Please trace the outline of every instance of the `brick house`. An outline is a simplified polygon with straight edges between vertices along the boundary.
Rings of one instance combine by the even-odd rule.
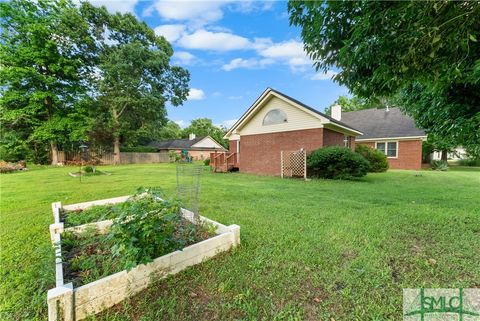
[[[385,152],[392,168],[421,169],[421,147],[422,139],[426,138],[425,134],[414,127],[413,122],[410,118],[400,113],[398,109],[392,108],[388,111],[375,109],[370,110],[376,122],[368,121],[370,112],[361,113],[359,117],[355,117],[356,112],[342,114],[340,108],[336,107],[332,109],[332,117],[320,112],[304,104],[297,100],[271,88],[267,88],[253,104],[228,131],[224,137],[229,140],[229,155],[235,154],[235,165],[241,172],[265,175],[280,175],[281,169],[281,151],[305,150],[309,152],[322,147],[336,145],[348,147],[354,149],[356,143],[367,144]],[[390,113],[381,117],[381,113]],[[393,130],[388,133],[388,127]]]
[[[376,109],[376,108],[342,113],[340,106],[336,106],[335,111],[332,109],[332,115],[363,132],[362,136],[356,137],[356,144],[364,144],[384,152],[392,169],[404,169],[417,170],[421,169],[422,161],[422,143],[427,137],[424,131],[416,127],[413,119],[402,113],[399,108]]]
[[[155,141],[150,143],[149,146],[156,148],[158,152],[167,152],[174,151],[180,154],[181,152],[186,150],[191,157],[195,160],[202,160],[206,159],[210,157],[210,153],[215,152],[224,152],[227,150],[225,148],[211,137],[209,136],[201,137],[197,137],[193,134],[190,134],[188,139],[177,139],[161,141]]]

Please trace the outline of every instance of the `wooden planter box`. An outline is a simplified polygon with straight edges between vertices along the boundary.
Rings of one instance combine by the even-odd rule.
[[[63,270],[63,263],[61,257],[61,234],[65,231],[73,231],[73,233],[81,233],[87,226],[95,226],[100,233],[106,233],[113,222],[109,220],[72,227],[65,228],[60,220],[60,210],[70,210],[83,209],[97,205],[114,204],[126,201],[131,196],[124,196],[115,198],[75,204],[62,207],[60,202],[52,203],[52,209],[55,223],[50,225],[51,240],[56,252],[56,287],[48,291],[47,297],[48,309],[48,321],[60,320],[71,321],[84,319],[89,315],[96,314],[147,288],[151,282],[179,272],[190,266],[192,266],[240,244],[240,227],[234,224],[226,226],[201,216],[199,220],[211,223],[217,227],[216,231],[217,235],[208,239],[160,257],[150,263],[139,265],[129,271],[125,270],[76,288],[70,283],[64,285]],[[194,213],[182,208],[182,215],[187,219],[194,222]]]

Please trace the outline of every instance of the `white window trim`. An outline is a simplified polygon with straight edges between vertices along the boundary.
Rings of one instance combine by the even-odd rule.
[[[377,144],[380,143],[385,143],[385,148],[384,152],[385,156],[389,159],[398,159],[399,151],[399,141],[397,140],[387,140],[385,141],[375,141],[375,149],[377,149]],[[388,143],[392,143],[390,142],[395,142],[396,144],[396,155],[395,157],[386,155],[388,154]]]

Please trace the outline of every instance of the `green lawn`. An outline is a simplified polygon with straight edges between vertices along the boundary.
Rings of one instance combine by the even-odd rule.
[[[447,172],[423,171],[418,178],[412,171],[392,171],[381,174],[369,174],[364,180],[355,182],[315,180],[309,182],[237,174],[205,174],[202,179],[202,214],[227,225],[235,223],[241,226],[241,247],[160,282],[152,288],[96,318],[106,320],[217,320],[233,319],[256,320],[331,320],[400,320],[402,307],[402,288],[431,287],[480,287],[480,170],[451,170]],[[79,179],[66,175],[71,168],[36,168],[26,172],[1,175],[1,263],[0,320],[46,319],[46,291],[54,285],[54,262],[49,240],[48,226],[52,221],[50,202],[59,201],[65,204],[130,194],[139,186],[160,186],[170,195],[175,191],[175,167],[169,164],[106,167],[112,176],[96,176]]]

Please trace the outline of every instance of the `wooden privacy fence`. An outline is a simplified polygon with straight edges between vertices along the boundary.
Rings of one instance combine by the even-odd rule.
[[[59,151],[58,154],[58,162],[66,164],[73,163],[75,164],[82,161],[86,164],[89,163],[96,164],[109,165],[114,164],[114,154],[111,152],[100,152],[88,151],[83,154],[79,152]],[[120,152],[120,164],[136,164],[159,163],[166,163],[171,161],[167,152],[151,153],[124,152]]]

